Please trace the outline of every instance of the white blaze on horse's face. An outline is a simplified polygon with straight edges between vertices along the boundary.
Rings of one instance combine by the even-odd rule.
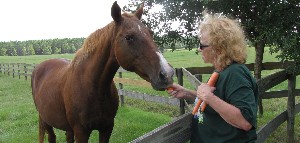
[[[160,52],[156,52],[156,53],[159,57],[160,61],[160,64],[163,69],[167,74],[167,77],[170,76],[174,75],[173,74],[173,68],[169,65],[167,61]]]

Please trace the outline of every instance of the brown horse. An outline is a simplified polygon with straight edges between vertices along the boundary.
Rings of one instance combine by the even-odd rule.
[[[32,90],[34,102],[39,113],[39,142],[43,142],[45,133],[47,132],[49,142],[55,142],[56,138],[52,127],[66,131],[67,142],[74,142],[74,135],[76,142],[83,143],[87,143],[92,130],[99,130],[99,141],[104,142],[108,142],[112,132],[114,124],[114,118],[117,112],[119,99],[118,100],[117,90],[113,81],[114,76],[120,66],[125,69],[136,73],[145,80],[149,81],[155,90],[164,90],[173,83],[172,77],[174,73],[172,68],[162,56],[152,38],[150,30],[144,26],[140,20],[144,7],[140,7],[134,14],[125,13],[121,15],[121,10],[116,1],[112,6],[111,11],[111,15],[114,21],[103,28],[96,31],[86,38],[82,47],[76,54],[74,60],[70,61],[63,59],[53,59],[45,61],[38,65],[33,72],[32,77]]]

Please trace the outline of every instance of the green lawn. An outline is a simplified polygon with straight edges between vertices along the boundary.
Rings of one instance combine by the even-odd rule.
[[[16,78],[8,77],[0,73],[0,143],[5,142],[37,142],[37,113],[33,104],[29,83],[29,81],[19,80]],[[151,104],[143,102],[138,102],[132,99],[128,99],[125,107],[120,107],[116,119],[116,123],[111,140],[111,142],[127,142],[171,120],[171,118],[177,115],[179,113],[172,107],[165,107],[164,105],[156,104]],[[175,68],[186,67],[210,66],[211,65],[203,63],[200,55],[196,55],[194,50],[190,51],[186,50],[178,50],[173,52],[165,51],[164,55],[170,64]],[[287,98],[282,98],[278,99],[273,99],[263,100],[264,111],[264,115],[262,118],[258,118],[258,127],[261,127],[283,111],[286,110]],[[37,64],[44,60],[51,58],[65,58],[72,59],[74,55],[72,54],[66,54],[62,55],[32,56],[13,57],[0,56],[0,62],[13,63],[21,62]],[[279,143],[286,142],[286,124],[283,124],[275,131],[267,141],[267,143]],[[296,142],[300,142],[300,114],[297,114],[295,124],[295,132]],[[158,92],[151,89],[143,88],[126,87],[124,88],[140,90],[142,92],[168,96],[165,92]],[[267,47],[264,53],[264,62],[278,62],[274,55],[270,55]],[[247,63],[254,63],[255,53],[254,48],[249,48],[249,51]],[[285,82],[273,88],[272,90],[282,90],[287,89],[287,82]],[[58,133],[58,142],[64,142],[65,137],[62,131]],[[92,133],[91,142],[95,142],[97,140],[96,133]],[[269,75],[275,71],[264,71],[263,76]],[[131,73],[125,76],[137,78],[135,74]],[[185,80],[184,83],[187,88],[193,88]],[[297,84],[296,86],[299,90],[299,77],[297,77]],[[296,97],[296,103],[300,103],[300,98]]]
[[[0,139],[0,143],[32,143],[38,141],[38,113],[35,108],[32,97],[31,92],[30,85],[30,81],[20,80],[19,79],[10,77],[6,75],[0,74]],[[110,141],[114,143],[121,143],[128,142],[172,120],[170,116],[162,114],[151,112],[146,112],[140,109],[125,105],[124,107],[120,107],[118,111],[117,115],[115,119],[115,126]],[[58,142],[65,142],[65,136],[63,131],[56,130]],[[98,142],[98,132],[94,131],[91,136],[90,142]]]
[[[190,50],[179,49],[173,52],[169,50],[165,50],[163,54],[164,56],[167,60],[174,68],[189,67],[199,67],[212,66],[209,64],[204,63],[202,59],[200,53],[199,55],[195,54],[196,49]],[[43,61],[47,59],[56,58],[61,58],[72,59],[74,58],[74,54],[61,54],[57,55],[44,55],[22,56],[0,56],[0,63],[33,63],[38,64]],[[168,96],[165,92],[161,92],[153,90],[149,90],[149,88],[138,87],[134,87],[125,85],[124,88],[127,89],[132,90],[136,90],[150,94]],[[264,62],[278,62],[278,60],[274,57],[277,55],[270,55],[269,53],[269,49],[265,47],[264,58]],[[255,50],[252,46],[251,48],[248,48],[248,56],[247,63],[254,63],[255,59]],[[135,73],[124,73],[122,77],[127,78],[142,79],[135,74]],[[186,87],[190,88],[194,88],[185,80],[184,82]],[[203,77],[203,81],[206,81],[209,77],[211,75],[204,75]],[[266,76],[269,72],[265,73],[265,72],[261,73]],[[175,82],[177,82],[177,79],[175,78]]]
[[[190,51],[188,50],[179,49],[173,52],[169,50],[165,50],[163,54],[168,61],[172,66],[176,68],[185,67],[197,67],[210,66],[210,64],[205,64],[202,59],[200,55],[195,54],[196,49],[194,49]],[[33,63],[37,64],[47,59],[56,58],[61,58],[72,59],[74,58],[74,54],[61,54],[57,55],[43,55],[23,56],[0,56],[0,62],[3,63]],[[277,55],[270,55],[269,53],[269,49],[265,47],[264,58],[264,62],[274,62],[279,61],[274,57]],[[248,48],[248,56],[247,63],[254,63],[255,59],[255,50],[252,46],[251,48]]]

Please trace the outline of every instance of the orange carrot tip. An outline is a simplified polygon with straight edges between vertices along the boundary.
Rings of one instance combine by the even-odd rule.
[[[169,87],[165,90],[170,91],[175,90],[171,87]]]

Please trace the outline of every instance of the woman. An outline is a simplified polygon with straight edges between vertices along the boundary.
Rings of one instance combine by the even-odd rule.
[[[205,63],[210,63],[214,66],[215,70],[219,72],[219,77],[214,87],[211,87],[205,83],[203,83],[198,87],[197,91],[187,89],[177,84],[173,84],[172,89],[167,92],[174,97],[188,99],[200,99],[205,102],[207,106],[204,112],[200,114],[201,119],[194,118],[192,122],[192,131],[191,142],[200,143],[238,143],[255,142],[256,138],[256,124],[257,102],[258,91],[256,82],[252,75],[245,65],[247,56],[246,51],[246,43],[243,31],[240,25],[235,21],[220,15],[214,16],[206,14],[203,20],[199,26],[199,35],[200,43],[199,50]]]

